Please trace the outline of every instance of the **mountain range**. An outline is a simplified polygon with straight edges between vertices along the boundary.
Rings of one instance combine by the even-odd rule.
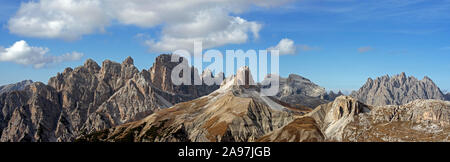
[[[320,105],[311,111],[288,106],[274,97],[263,97],[257,92],[261,87],[255,86],[251,87],[239,86],[237,82],[249,68],[242,68],[236,75],[226,79],[219,89],[206,96],[190,101],[178,104],[173,107],[155,113],[141,120],[125,124],[88,135],[77,139],[78,141],[129,142],[259,142],[306,142],[329,141],[351,141],[360,142],[387,141],[391,142],[406,141],[450,141],[450,127],[449,118],[450,114],[450,102],[439,100],[417,100],[401,106],[390,105],[380,106],[373,106],[365,104],[349,96],[339,96],[332,102]]]
[[[280,92],[274,96],[260,96],[261,85],[254,83],[249,67],[241,67],[235,75],[226,77],[221,85],[173,85],[170,75],[175,66],[181,65],[191,69],[191,80],[213,75],[210,71],[205,71],[200,74],[197,69],[184,63],[182,58],[177,62],[170,62],[171,55],[164,54],[157,57],[151,68],[139,71],[135,66],[132,58],[128,57],[121,64],[106,59],[100,67],[95,61],[89,59],[81,66],[74,69],[68,68],[49,79],[48,84],[37,82],[12,86],[21,88],[11,88],[0,95],[0,141],[100,141],[169,142],[180,141],[203,142],[220,142],[289,141],[293,142],[314,141],[449,141],[449,117],[450,103],[444,100],[449,98],[450,94],[443,94],[428,76],[421,80],[411,77],[406,77],[405,73],[391,77],[385,76],[373,80],[369,78],[366,84],[349,96],[345,96],[341,93],[328,92],[308,79],[293,73],[286,78],[280,77]]]
[[[385,76],[379,77],[374,80],[370,78],[367,81],[358,91],[352,93],[351,96],[355,97],[360,101],[372,105],[400,105],[408,103],[417,99],[434,99],[445,100],[445,96],[435,83],[428,77],[426,76],[421,80],[411,76],[407,77],[405,73],[404,73],[391,77],[387,75]]]
[[[0,141],[72,141],[78,136],[101,130],[132,121],[138,120],[161,109],[170,107],[174,104],[194,99],[213,91],[219,87],[202,85],[198,86],[173,85],[170,79],[170,72],[177,63],[170,62],[170,55],[160,55],[150,70],[139,71],[133,64],[133,59],[129,56],[122,64],[107,60],[103,62],[101,67],[95,62],[89,59],[81,66],[74,69],[68,68],[54,77],[50,78],[47,85],[37,82],[31,84],[21,91],[14,91],[0,95],[0,106],[1,110],[0,119]]]

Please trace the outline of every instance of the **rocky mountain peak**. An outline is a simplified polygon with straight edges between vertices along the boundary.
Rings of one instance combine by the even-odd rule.
[[[312,82],[310,80],[299,75],[295,74],[290,74],[288,77],[289,80],[295,81],[310,82]]]
[[[296,74],[291,74],[286,78],[281,77],[269,74],[271,75],[266,76],[266,80],[269,77],[279,77],[279,91],[275,97],[284,102],[293,105],[301,106],[305,106],[310,108],[314,108],[322,104],[328,103],[327,99],[325,98],[327,94],[326,93],[325,88],[319,86],[312,82],[308,79]]]
[[[100,68],[104,71],[108,71],[115,68],[116,67],[120,67],[121,64],[118,63],[110,60],[108,59],[104,60],[102,63],[102,67]]]
[[[150,71],[151,75],[151,79],[152,83],[159,88],[164,91],[173,92],[175,92],[174,87],[172,83],[171,76],[172,69],[175,69],[173,68],[179,64],[177,63],[171,62],[171,55],[167,54],[163,54],[163,55],[158,56],[149,71]]]
[[[130,56],[128,56],[123,62],[122,64],[125,65],[133,65],[134,63],[134,61],[132,57]]]
[[[202,78],[209,77],[213,77],[212,71],[210,69],[206,69],[202,72],[202,76],[201,74]]]
[[[94,72],[98,72],[100,70],[100,66],[95,61],[91,59],[87,59],[85,62],[83,67],[84,67],[90,71]]]
[[[239,68],[236,74],[236,80],[235,80],[237,85],[243,85],[247,87],[251,85],[256,85],[255,81],[253,79],[252,74],[248,66],[243,66]]]
[[[401,78],[406,78],[407,77],[405,72],[403,72],[398,76],[401,76]]]
[[[338,96],[333,102],[319,106],[309,115],[315,119],[320,125],[320,127],[323,132],[325,136],[328,140],[333,140],[342,141],[342,134],[344,129],[348,124],[354,120],[354,116],[364,112],[369,112],[371,108],[366,105],[349,96]]]
[[[25,80],[20,82],[19,83],[19,84],[26,85],[33,83],[33,81],[31,80]]]
[[[433,81],[428,77],[424,77],[424,79],[420,80],[412,76],[407,77],[405,73],[401,73],[401,74],[390,77],[388,75],[380,77],[374,80],[369,79],[359,90],[352,93],[353,94],[350,95],[367,104],[374,105],[400,105],[405,104],[416,99],[437,99],[444,100],[444,95]]]
[[[19,91],[24,89],[28,86],[34,82],[31,80],[24,80],[22,81],[17,83],[5,85],[4,86],[0,86],[0,94],[14,91]]]
[[[336,93],[333,91],[331,91],[325,95],[324,99],[328,100],[329,101],[334,101],[337,97],[341,96],[345,96],[344,95],[342,92],[342,91],[339,90],[338,93]]]
[[[432,84],[434,84],[434,83],[431,78],[427,77],[429,76],[424,76],[424,77],[421,81]]]
[[[280,83],[285,83],[279,88],[281,88],[280,95],[283,96],[287,96],[295,94],[300,94],[311,97],[323,97],[326,93],[325,88],[319,86],[312,82],[308,79],[298,75],[292,74],[287,78],[280,78]]]

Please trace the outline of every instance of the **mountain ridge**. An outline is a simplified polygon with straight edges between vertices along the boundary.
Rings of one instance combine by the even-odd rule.
[[[101,67],[91,59],[86,60],[84,65],[74,68],[67,68],[62,72],[49,79],[47,85],[37,82],[22,91],[7,93],[0,95],[0,107],[3,112],[0,116],[0,141],[72,141],[77,136],[108,128],[117,125],[140,119],[160,109],[169,107],[176,103],[191,100],[216,89],[214,86],[173,86],[170,82],[163,85],[152,81],[151,75],[157,75],[163,78],[171,77],[156,71],[152,72],[144,69],[140,71],[133,65],[134,61],[130,56],[121,63],[105,60]],[[159,69],[170,70],[171,67],[164,63],[160,63]],[[162,91],[160,86],[176,88],[170,92]],[[170,57],[170,55],[162,55],[158,57]],[[196,93],[186,94],[196,91]]]
[[[1,86],[0,87],[0,94],[5,93],[7,93],[13,91],[19,91],[24,89],[34,81],[31,80],[24,80],[16,83],[10,84],[9,84]]]
[[[388,75],[382,76],[375,79],[368,78],[367,82],[357,91],[355,91],[350,95],[367,104],[374,105],[400,105],[405,104],[412,101],[416,99],[434,99],[445,100],[444,95],[439,88],[429,77],[425,76],[422,80],[418,80],[418,79],[412,76],[407,77],[405,73],[402,73],[391,77]]]
[[[293,120],[294,116],[289,114],[301,113],[300,110],[282,105],[268,97],[262,96],[258,93],[260,87],[255,84],[247,67],[241,67],[236,75],[231,76],[224,81],[219,89],[206,96],[190,101],[178,104],[173,107],[155,113],[141,120],[102,131],[79,138],[78,141],[111,141],[146,142],[172,142],[176,141],[205,142],[251,142],[271,131],[284,125]]]

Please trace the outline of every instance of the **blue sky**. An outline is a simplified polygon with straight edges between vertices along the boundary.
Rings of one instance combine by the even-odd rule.
[[[189,1],[173,5],[188,6],[188,8],[176,8],[173,13],[165,13],[156,8],[146,9],[146,5],[141,5],[141,8],[124,8],[131,10],[152,10],[161,20],[157,20],[153,17],[138,17],[124,13],[115,13],[119,6],[105,4],[100,0],[98,4],[85,3],[85,8],[78,8],[80,12],[67,11],[66,8],[39,6],[47,3],[35,0],[36,5],[25,8],[29,1],[0,0],[0,47],[8,48],[22,39],[30,46],[48,48],[47,55],[58,56],[65,54],[72,57],[53,57],[58,59],[37,59],[44,62],[46,66],[38,67],[10,59],[0,61],[0,85],[12,83],[27,79],[44,82],[66,67],[78,67],[89,57],[100,63],[106,59],[119,62],[131,55],[135,60],[135,64],[139,69],[150,68],[155,58],[169,48],[167,44],[181,40],[180,32],[188,33],[183,38],[195,37],[202,39],[209,39],[212,33],[230,33],[210,24],[225,24],[235,21],[236,16],[246,21],[232,30],[245,33],[238,35],[229,35],[230,38],[223,43],[211,42],[210,48],[222,50],[229,49],[266,49],[277,45],[284,37],[295,42],[296,52],[280,56],[280,72],[283,77],[293,73],[302,75],[328,90],[341,90],[348,91],[355,90],[364,84],[368,77],[374,78],[387,74],[392,75],[405,72],[420,79],[429,75],[442,90],[450,90],[450,30],[450,0],[435,1],[423,0],[386,0],[381,2],[374,0],[363,1],[353,0],[310,0],[296,1],[286,0],[279,3],[259,2],[237,3],[232,0],[228,3],[218,3],[200,2],[193,8]],[[213,17],[203,31],[185,31],[183,27],[187,28],[193,23],[178,15],[185,13],[197,13],[198,10],[205,10],[204,15]],[[59,33],[50,33],[55,31],[48,28],[39,28],[40,25],[60,18],[47,15],[49,12],[66,16],[60,24],[70,25]],[[21,21],[30,18],[40,18],[38,22],[27,26]],[[202,6],[213,6],[219,10],[211,11]],[[95,5],[107,5],[96,12]],[[74,57],[73,52],[82,53],[82,58]],[[79,18],[86,12],[91,19]],[[102,17],[101,12],[113,13]],[[18,20],[11,24],[11,19]],[[30,15],[25,12],[37,13]],[[70,17],[75,20],[69,22]],[[41,29],[43,34],[38,34]]]

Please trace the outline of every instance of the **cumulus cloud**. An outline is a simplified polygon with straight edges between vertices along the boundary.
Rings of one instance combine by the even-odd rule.
[[[23,4],[15,16],[10,19],[8,25],[9,30],[13,33],[25,36],[45,38],[79,39],[81,36],[104,31],[107,26],[113,21],[117,22],[121,24],[138,26],[145,28],[153,28],[159,26],[162,28],[160,38],[146,40],[146,43],[152,51],[169,52],[182,48],[187,49],[192,49],[193,40],[202,41],[205,48],[210,48],[220,46],[227,44],[237,44],[247,42],[251,37],[258,38],[262,25],[258,22],[246,20],[236,15],[245,12],[250,6],[268,7],[272,7],[284,4],[292,0],[266,1],[268,0],[250,0],[246,1],[238,0],[220,0],[216,1],[206,0],[194,0],[190,1],[172,0],[154,0],[150,1],[136,0],[42,0],[38,1],[31,1]]]
[[[175,23],[163,29],[163,35],[158,41],[152,40],[148,40],[147,43],[152,51],[170,51],[176,49],[185,49],[192,50],[194,41],[201,41],[203,44],[203,48],[211,48],[228,44],[236,44],[245,43],[249,38],[249,33],[253,34],[254,38],[258,38],[261,25],[255,22],[250,22],[239,17],[228,16],[225,12],[216,10],[207,10],[197,15],[195,20],[189,22]]]
[[[273,47],[269,47],[268,49],[269,51],[274,50],[279,50],[279,54],[282,55],[295,54],[297,52],[297,48],[293,40],[285,38],[286,39],[282,39],[277,45]]]
[[[51,64],[55,64],[64,62],[69,61],[73,61],[80,60],[83,55],[82,53],[75,52],[69,53],[59,56],[55,56],[49,55],[49,49],[42,47],[37,47],[29,46],[27,42],[23,40],[15,42],[10,48],[4,48],[0,47],[0,61],[5,62],[13,62],[19,64],[26,65],[30,65],[36,68],[41,68]]]
[[[363,53],[365,53],[373,50],[373,48],[369,46],[365,46],[367,47],[362,47],[358,48],[358,52]]]
[[[44,38],[59,38],[67,40],[73,40],[78,39],[83,35],[93,33],[99,31],[104,31],[104,28],[108,25],[110,20],[108,15],[101,7],[101,2],[94,0],[42,0],[40,1],[31,1],[26,3],[22,3],[17,13],[8,21],[8,29],[12,33],[24,36]]]

